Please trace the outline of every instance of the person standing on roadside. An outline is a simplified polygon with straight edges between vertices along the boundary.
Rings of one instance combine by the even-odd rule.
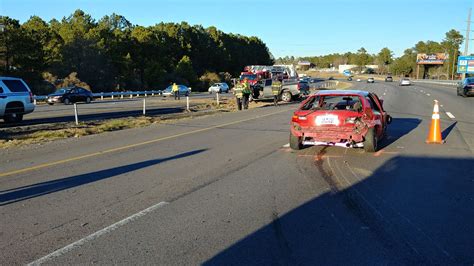
[[[278,106],[278,99],[282,84],[278,79],[276,75],[275,75],[272,80],[272,84],[271,86],[272,92],[274,99],[274,105],[277,106]]]
[[[243,87],[242,92],[243,96],[242,101],[243,109],[248,109],[250,96],[251,94],[251,90],[250,85],[247,78],[245,78],[242,84]]]
[[[180,100],[179,89],[179,88],[176,83],[173,83],[172,87],[172,91],[174,95],[175,100]]]
[[[234,87],[233,92],[236,100],[237,110],[242,110],[242,102],[243,92],[242,94],[243,89],[243,85],[241,83],[237,83]]]

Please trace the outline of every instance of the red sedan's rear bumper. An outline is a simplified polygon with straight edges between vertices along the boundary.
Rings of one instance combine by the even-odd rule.
[[[304,127],[302,128],[293,123],[291,127],[291,132],[294,136],[301,137],[305,139],[311,138],[316,141],[327,142],[332,142],[334,143],[351,141],[349,142],[360,142],[364,141],[364,137],[369,129],[365,128],[359,131],[354,128],[356,127]]]

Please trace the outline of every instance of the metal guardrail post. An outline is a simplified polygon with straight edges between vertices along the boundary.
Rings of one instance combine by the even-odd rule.
[[[189,113],[190,110],[189,103],[189,96],[186,96],[186,109]]]
[[[121,99],[125,98],[124,97],[123,93],[121,93]]]
[[[144,96],[147,97],[148,95],[147,96],[147,92],[146,90]]]
[[[219,92],[217,92],[216,95],[216,100],[218,107],[220,103],[219,100]]]
[[[143,101],[143,115],[146,115],[146,98],[144,98]]]
[[[78,114],[77,108],[77,104],[75,102],[74,104],[74,108],[75,122],[76,125],[79,125]]]
[[[101,94],[101,100],[104,100],[104,97],[102,91]]]
[[[130,99],[133,98],[133,93],[131,91],[129,97]]]
[[[111,95],[111,99],[114,99],[114,93],[112,91]]]

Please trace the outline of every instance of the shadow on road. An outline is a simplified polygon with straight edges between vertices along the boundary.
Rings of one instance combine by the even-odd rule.
[[[272,222],[240,240],[208,260],[204,265],[394,265],[442,265],[471,264],[474,260],[474,207],[474,182],[473,159],[401,157],[395,157],[380,167],[370,176],[347,188],[325,193],[283,215],[274,214],[270,218]],[[345,179],[335,176],[331,176],[338,182]]]
[[[69,177],[45,182],[35,184],[17,188],[1,191],[0,192],[0,206],[2,206],[48,194],[83,185],[110,178],[119,175],[165,162],[199,154],[207,150],[206,148],[192,151],[165,158],[146,161],[98,171]]]
[[[450,133],[455,127],[457,123],[457,121],[453,123],[441,133],[443,141],[444,140],[446,140],[446,139],[449,135]]]
[[[387,131],[387,135],[380,144],[380,150],[390,145],[399,139],[408,134],[413,130],[418,127],[422,120],[417,118],[393,118],[392,123],[388,126]]]

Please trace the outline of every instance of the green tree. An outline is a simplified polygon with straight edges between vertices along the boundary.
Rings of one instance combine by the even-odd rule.
[[[178,81],[184,83],[184,84],[194,86],[195,83],[196,85],[197,77],[193,68],[192,62],[188,56],[183,56],[179,62],[178,63],[175,70],[175,74]]]
[[[388,72],[388,67],[393,61],[393,53],[389,48],[385,47],[386,48],[382,48],[380,52],[377,55],[377,61],[379,64],[380,69],[381,67],[382,72]]]
[[[369,63],[369,59],[370,59],[366,49],[362,47],[357,51],[357,55],[355,59],[355,64],[359,67],[359,71],[362,72],[362,69]]]
[[[454,74],[455,72],[455,67],[452,67],[457,60],[458,55],[460,54],[459,50],[460,46],[464,39],[463,35],[458,31],[453,29],[445,33],[445,37],[442,43],[441,43],[444,47],[448,54],[449,58],[447,62],[445,67],[446,71],[449,69],[448,78]]]

